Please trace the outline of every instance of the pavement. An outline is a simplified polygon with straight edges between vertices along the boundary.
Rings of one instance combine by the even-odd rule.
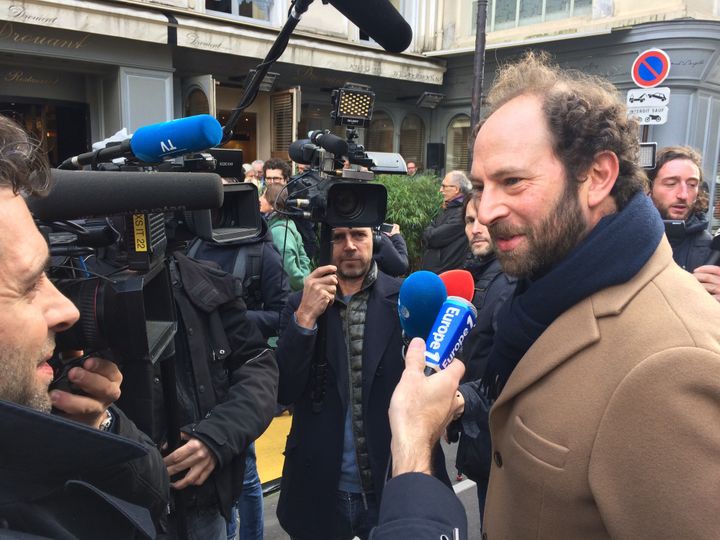
[[[286,438],[289,432],[292,418],[286,411],[282,416],[276,417],[266,431],[256,442],[258,472],[265,492],[264,503],[264,523],[265,527],[264,540],[286,540],[290,537],[284,532],[277,520],[276,511],[278,496],[279,479],[281,475],[283,462],[283,454]],[[442,445],[446,458],[446,466],[455,491],[466,509],[470,534],[469,539],[480,539],[480,523],[477,496],[475,483],[465,478],[457,479],[457,472],[454,466],[457,445],[447,445],[443,441]]]

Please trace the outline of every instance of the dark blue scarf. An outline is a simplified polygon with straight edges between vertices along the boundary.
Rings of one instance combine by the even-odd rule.
[[[664,233],[664,225],[649,197],[639,192],[622,211],[602,218],[585,239],[563,260],[543,276],[533,281],[526,279],[519,281],[514,295],[503,305],[498,314],[497,331],[482,384],[489,398],[496,399],[513,371],[526,352],[552,322],[568,309],[596,292],[611,286],[625,283],[638,273],[655,251]]]

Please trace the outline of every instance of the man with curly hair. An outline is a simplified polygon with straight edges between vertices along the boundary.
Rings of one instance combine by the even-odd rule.
[[[53,354],[56,333],[67,330],[79,319],[78,309],[48,279],[46,272],[50,259],[47,243],[35,225],[24,198],[46,190],[50,178],[45,156],[21,128],[0,114],[0,431],[3,435],[0,444],[0,532],[0,536],[16,538],[110,538],[117,539],[155,537],[154,522],[164,521],[169,494],[168,479],[160,454],[149,439],[113,403],[119,398],[122,376],[116,364],[102,358],[90,357],[68,371],[68,378],[77,388],[76,394],[49,387],[54,375],[48,361]]]
[[[708,221],[705,216],[707,200],[703,195],[702,158],[699,152],[688,146],[673,146],[663,148],[658,152],[655,168],[649,171],[648,176],[651,184],[650,197],[664,220],[678,221],[682,223],[682,227],[677,228],[678,232],[668,232],[668,238],[673,250],[673,257],[677,264],[695,276],[710,294],[720,301],[720,267],[705,264],[712,252],[710,246],[712,237],[708,231]],[[700,208],[705,205],[705,212]]]
[[[410,345],[402,378],[390,403],[394,479],[387,486],[376,540],[395,537],[399,528],[411,538],[453,538],[454,527],[462,538],[464,523],[457,500],[428,476],[428,451],[448,420],[492,406],[489,421],[492,443],[492,461],[482,537],[492,539],[716,538],[719,530],[717,463],[720,444],[720,307],[693,277],[674,263],[661,218],[645,192],[645,176],[637,164],[637,128],[610,82],[558,68],[545,55],[529,53],[519,62],[502,68],[489,95],[489,113],[475,140],[472,175],[475,189],[482,193],[476,216],[488,227],[504,271],[519,278],[517,289],[498,314],[497,331],[482,383],[484,391],[472,403],[455,390],[463,369],[456,361],[445,371],[427,378],[423,376],[423,348],[419,339]]]

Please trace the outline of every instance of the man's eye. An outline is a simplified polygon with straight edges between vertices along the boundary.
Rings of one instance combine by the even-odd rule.
[[[519,178],[508,178],[503,181],[503,182],[505,186],[511,186],[515,185],[520,182],[521,182],[521,179]]]

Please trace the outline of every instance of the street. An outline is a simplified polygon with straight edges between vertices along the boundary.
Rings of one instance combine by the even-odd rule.
[[[469,539],[480,539],[480,524],[476,491],[474,482],[463,478],[459,483],[456,479],[456,470],[454,466],[455,454],[458,445],[448,445],[443,442],[443,449],[445,453],[448,473],[454,485],[455,491],[465,507],[468,518]],[[276,510],[279,491],[265,497],[264,502],[264,521],[265,527],[264,536],[265,540],[286,540],[290,537],[285,533],[278,522],[276,515]]]

